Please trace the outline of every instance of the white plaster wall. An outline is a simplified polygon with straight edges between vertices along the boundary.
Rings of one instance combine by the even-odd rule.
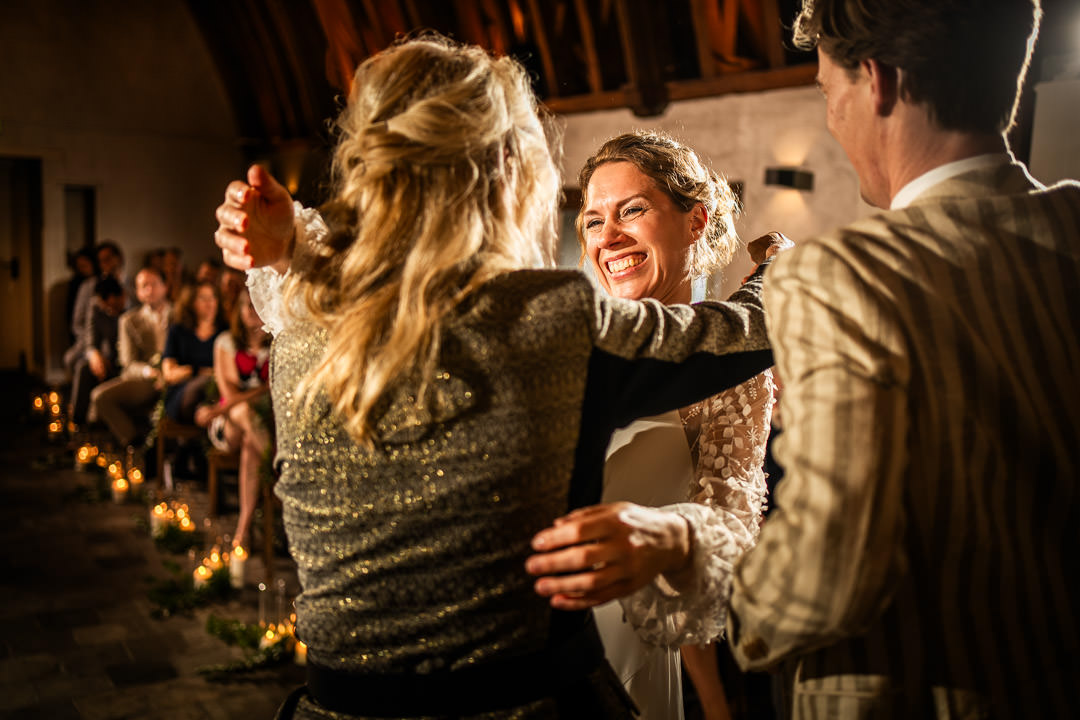
[[[859,198],[857,178],[842,149],[826,131],[824,99],[814,87],[804,87],[672,103],[661,117],[640,118],[623,109],[564,116],[560,121],[564,124],[563,178],[565,186],[577,186],[577,173],[583,163],[605,140],[620,133],[636,129],[663,130],[694,147],[713,168],[732,181],[744,182],[744,213],[738,222],[739,235],[747,241],[775,229],[796,240],[843,225],[873,210]],[[764,180],[766,166],[800,166],[814,172],[814,189],[810,192],[765,187]],[[726,297],[752,266],[747,254],[741,253],[713,284],[713,296]]]
[[[57,308],[47,306],[48,288],[66,279],[64,185],[92,185],[96,190],[98,239],[113,239],[124,249],[130,270],[135,268],[149,249],[171,245],[182,247],[189,262],[212,253],[213,213],[225,184],[243,169],[231,110],[206,47],[181,0],[98,0],[92,3],[61,0],[3,0],[0,9],[0,155],[42,158],[44,222],[43,279],[46,320],[57,317]],[[54,370],[61,336],[46,329],[46,354]]]
[[[1038,83],[1035,87],[1036,97],[1032,134],[1030,171],[1035,178],[1046,184],[1051,184],[1064,179],[1080,179],[1080,133],[1076,133],[1077,119],[1080,115],[1080,77]]]

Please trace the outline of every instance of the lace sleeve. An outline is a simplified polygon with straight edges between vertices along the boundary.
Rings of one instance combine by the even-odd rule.
[[[774,385],[769,370],[706,401],[704,405],[695,483],[691,489],[691,495],[696,504],[681,504],[666,507],[687,519],[693,536],[693,586],[680,593],[673,590],[662,577],[620,601],[627,619],[636,629],[641,640],[656,645],[671,646],[706,643],[720,637],[726,625],[727,603],[731,590],[733,565],[741,555],[756,542],[766,495],[765,475],[762,469],[772,410]]]
[[[262,321],[265,330],[275,336],[283,330],[290,319],[303,315],[302,305],[296,304],[286,312],[283,302],[283,292],[285,281],[291,274],[288,270],[283,276],[271,267],[250,268],[247,272],[247,284],[253,306]],[[303,207],[300,203],[294,201],[294,212],[297,243],[322,244],[330,231],[316,209]]]
[[[686,519],[691,529],[692,540],[693,586],[680,593],[673,590],[662,576],[635,593],[620,599],[626,619],[633,625],[639,638],[648,644],[672,647],[687,644],[703,644],[713,641],[721,635],[726,625],[727,601],[731,593],[733,564],[742,552],[740,539],[746,534],[741,520],[729,512],[695,503],[684,503],[665,507]]]
[[[747,381],[708,399],[704,403],[695,485],[691,490],[692,500],[714,507],[723,507],[741,520],[746,532],[744,551],[756,542],[766,501],[767,487],[763,468],[774,399],[774,384],[771,371],[767,370]]]

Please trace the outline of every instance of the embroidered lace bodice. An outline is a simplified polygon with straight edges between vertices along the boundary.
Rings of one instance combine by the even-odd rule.
[[[681,411],[688,434],[693,436],[695,423],[700,419],[700,429],[690,445],[695,462],[695,478],[688,492],[692,502],[666,506],[686,518],[693,532],[695,546],[703,551],[693,553],[695,587],[679,595],[661,578],[620,600],[626,617],[644,641],[658,645],[706,644],[721,635],[727,622],[725,604],[716,600],[730,596],[733,566],[740,555],[756,543],[768,493],[763,467],[776,387],[770,369],[745,382]]]

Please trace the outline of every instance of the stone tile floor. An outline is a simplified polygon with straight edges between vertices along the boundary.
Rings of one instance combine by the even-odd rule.
[[[170,577],[166,563],[186,564],[189,558],[160,553],[146,532],[144,506],[99,501],[86,491],[91,476],[73,470],[73,452],[60,444],[46,442],[43,419],[30,417],[28,399],[6,378],[0,378],[6,407],[0,414],[0,718],[98,719],[140,718],[189,719],[271,718],[282,699],[303,681],[303,669],[292,664],[229,676],[225,682],[208,680],[198,668],[243,659],[244,653],[205,631],[208,615],[253,622],[258,619],[259,591],[254,587],[264,570],[256,553],[248,563],[245,587],[235,599],[162,620],[151,617],[150,579]],[[206,515],[205,485],[191,481],[178,488],[198,522]],[[288,558],[277,557],[274,565],[275,577],[285,579],[289,600],[299,591],[294,567]],[[235,524],[235,516],[223,515],[217,529]],[[278,603],[268,602],[270,614]]]

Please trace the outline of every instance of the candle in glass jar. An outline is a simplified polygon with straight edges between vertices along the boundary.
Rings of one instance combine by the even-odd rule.
[[[127,480],[122,477],[118,477],[112,481],[112,498],[115,503],[123,503],[127,498],[129,487]]]
[[[297,638],[294,650],[294,658],[295,664],[303,666],[307,664],[307,645]]]
[[[162,533],[168,517],[168,507],[166,503],[162,502],[152,508],[150,514],[150,528],[152,536],[157,536]]]
[[[135,488],[142,485],[144,478],[140,469],[136,467],[131,467],[128,471],[127,475],[129,483]]]
[[[233,588],[239,589],[243,587],[244,577],[244,569],[246,564],[247,554],[244,548],[240,546],[236,546],[230,554],[229,571],[230,583]]]
[[[213,573],[211,569],[205,565],[199,565],[194,571],[193,575],[194,585],[194,589],[198,590],[199,589],[206,585]]]

